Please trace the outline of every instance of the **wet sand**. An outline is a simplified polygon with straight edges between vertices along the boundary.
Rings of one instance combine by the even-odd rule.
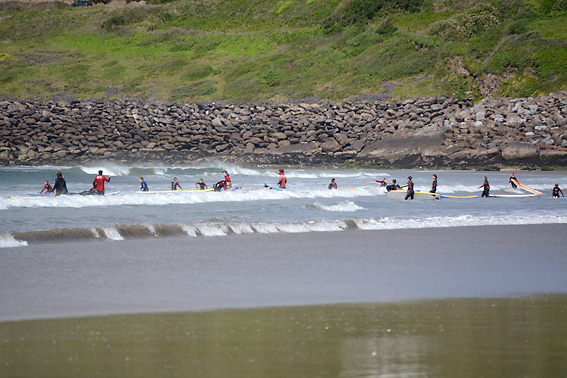
[[[113,314],[173,312],[239,308],[372,302],[392,302],[431,298],[476,298],[509,297],[546,293],[567,293],[566,225],[549,225],[466,227],[410,230],[325,232],[269,235],[232,235],[221,237],[177,238],[50,244],[0,250],[0,321],[13,320],[70,317]]]

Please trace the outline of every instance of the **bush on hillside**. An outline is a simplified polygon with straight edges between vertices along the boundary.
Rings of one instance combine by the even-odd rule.
[[[450,18],[445,20],[438,21],[430,25],[429,29],[429,33],[450,40],[465,40],[474,36],[482,34],[495,26],[500,24],[500,20],[498,10],[493,6],[489,4],[479,4],[465,12],[457,14]]]
[[[371,20],[381,12],[387,13],[389,11],[402,11],[415,12],[419,10],[423,4],[423,0],[351,0],[342,7],[338,7],[336,12],[325,21],[323,25],[324,30],[328,33],[336,33],[342,31],[346,26],[362,23],[366,23]]]

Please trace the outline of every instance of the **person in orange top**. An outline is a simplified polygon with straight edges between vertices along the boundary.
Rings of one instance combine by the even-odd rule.
[[[280,169],[279,172],[279,179],[278,184],[277,184],[280,189],[286,189],[287,180],[283,169]]]
[[[99,170],[98,174],[95,178],[93,182],[95,186],[98,195],[104,195],[105,193],[105,184],[103,183],[111,181],[110,180],[110,175],[108,178],[102,175],[103,171]]]

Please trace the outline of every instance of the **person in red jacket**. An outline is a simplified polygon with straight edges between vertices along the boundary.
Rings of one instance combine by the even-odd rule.
[[[93,182],[95,186],[98,195],[104,195],[105,193],[105,184],[103,183],[111,181],[110,180],[110,175],[108,178],[102,175],[103,171],[99,170],[98,174],[95,178]]]
[[[53,188],[52,187],[48,182],[48,180],[45,180],[43,189],[38,193],[41,194],[45,192],[45,193],[49,193],[49,194],[53,192]]]
[[[279,178],[278,184],[277,184],[280,189],[286,189],[287,180],[283,169],[279,169]]]

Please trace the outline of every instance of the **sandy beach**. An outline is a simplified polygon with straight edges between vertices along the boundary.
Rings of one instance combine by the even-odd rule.
[[[375,231],[352,231],[265,235],[231,235],[220,237],[174,238],[34,245],[15,249],[0,249],[2,263],[0,277],[1,321],[129,313],[192,311],[234,308],[345,303],[398,301],[433,298],[505,297],[546,293],[567,293],[567,277],[564,273],[567,262],[564,250],[567,240],[564,224],[552,225],[458,227],[454,228]]]

